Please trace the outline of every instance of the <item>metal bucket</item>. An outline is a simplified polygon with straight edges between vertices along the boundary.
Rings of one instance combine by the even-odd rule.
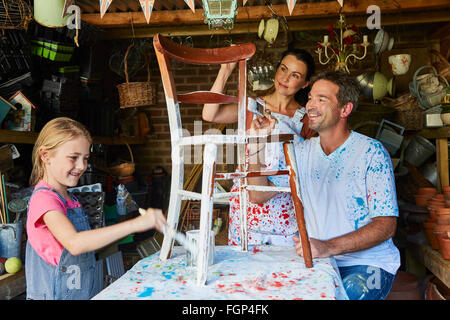
[[[22,221],[17,222],[19,223],[0,224],[0,257],[8,258],[13,257],[20,258],[21,244],[23,225]]]
[[[415,135],[410,141],[408,145],[405,150],[405,160],[416,167],[420,167],[424,162],[436,152],[436,148],[430,141],[419,135]]]
[[[66,15],[66,17],[63,17],[63,11],[65,7],[65,0],[34,0],[34,19],[40,24],[46,27],[52,28],[59,27],[63,27],[67,25],[68,19],[71,15]]]

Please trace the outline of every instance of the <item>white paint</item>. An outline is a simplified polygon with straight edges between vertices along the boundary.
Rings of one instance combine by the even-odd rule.
[[[200,221],[199,248],[197,260],[197,285],[202,286],[206,284],[208,271],[208,260],[210,241],[210,234],[212,227],[212,220],[213,200],[215,161],[217,154],[217,145],[213,144],[207,144],[204,149],[203,173],[202,182],[202,196],[200,214]]]

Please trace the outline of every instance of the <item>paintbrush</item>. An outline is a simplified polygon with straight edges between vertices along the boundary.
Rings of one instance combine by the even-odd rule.
[[[189,250],[194,256],[198,253],[198,248],[195,242],[191,240],[187,239],[187,238],[184,234],[173,229],[165,225],[163,229],[163,234],[173,238],[182,246],[187,250]],[[141,215],[142,215],[146,214],[146,210],[142,208],[137,209]]]

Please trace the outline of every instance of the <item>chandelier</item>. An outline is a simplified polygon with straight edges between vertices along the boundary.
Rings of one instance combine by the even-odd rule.
[[[363,35],[363,42],[358,43],[361,39],[357,28],[354,24],[350,26],[346,24],[344,15],[340,13],[340,17],[335,26],[331,25],[328,29],[328,35],[325,35],[323,42],[319,42],[316,52],[319,56],[319,61],[323,66],[334,61],[336,71],[342,71],[349,73],[348,65],[355,63],[357,60],[361,60],[365,58],[367,53],[367,47],[369,44],[367,35]]]

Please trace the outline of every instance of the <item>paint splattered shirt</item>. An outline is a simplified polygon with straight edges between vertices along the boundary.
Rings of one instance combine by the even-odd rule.
[[[263,244],[267,237],[263,236],[257,236],[258,234],[273,235],[278,235],[286,240],[286,244],[293,245],[292,237],[298,230],[292,199],[290,193],[280,193],[275,196],[263,204],[255,204],[248,201],[248,214],[247,219],[249,235],[248,240],[249,245]],[[300,135],[303,125],[302,120],[305,114],[305,108],[301,108],[296,111],[293,117],[273,112],[272,115],[278,119],[272,134],[294,134],[294,141],[299,142],[304,140]],[[282,143],[267,143],[265,149],[265,170],[281,170],[286,169],[286,164],[283,150]],[[240,245],[240,221],[239,216],[240,208],[239,196],[230,198],[229,225],[229,230],[228,245]],[[278,187],[289,187],[288,176],[272,176],[267,178]],[[239,191],[238,180],[235,180],[231,192]],[[282,246],[284,242],[282,238],[277,244]],[[262,99],[257,99],[258,103],[264,104]]]
[[[358,133],[352,131],[348,139],[338,148],[327,156],[320,145],[320,137],[312,138],[302,143],[296,143],[295,147],[300,183],[301,194],[308,233],[310,237],[322,240],[328,240],[356,230],[370,223],[372,218],[383,216],[398,216],[398,209],[392,163],[388,153],[380,142]],[[362,251],[335,256],[338,266],[365,265],[377,266],[393,274],[397,271],[400,263],[399,251],[390,239],[374,247]]]

